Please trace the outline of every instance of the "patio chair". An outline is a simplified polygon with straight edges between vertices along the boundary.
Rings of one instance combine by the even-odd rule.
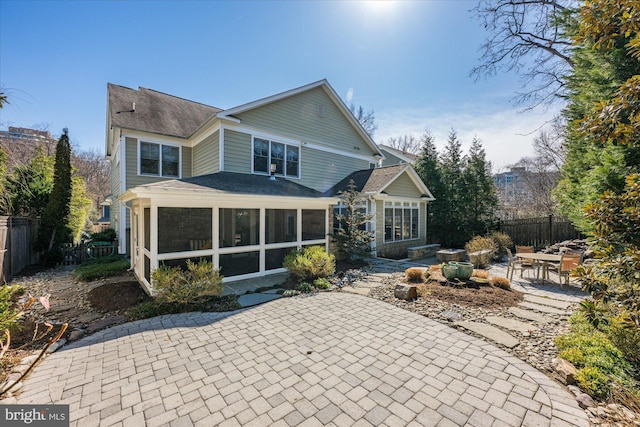
[[[508,262],[507,274],[506,275],[509,280],[512,280],[514,271],[516,270],[520,270],[520,276],[522,279],[524,270],[529,270],[533,271],[534,267],[532,263],[528,262],[523,262],[515,258],[512,253],[510,249],[507,248]]]
[[[561,289],[562,289],[562,278],[565,278],[565,284],[568,285],[571,272],[577,268],[580,264],[582,262],[583,254],[570,254],[566,253],[568,254],[563,254],[559,263],[560,264],[549,264],[547,267],[547,271],[551,271],[557,274]]]

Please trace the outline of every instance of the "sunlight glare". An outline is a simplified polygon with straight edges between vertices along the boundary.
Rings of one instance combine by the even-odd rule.
[[[372,11],[375,13],[383,13],[391,10],[396,2],[392,0],[364,0],[362,2],[367,9]]]

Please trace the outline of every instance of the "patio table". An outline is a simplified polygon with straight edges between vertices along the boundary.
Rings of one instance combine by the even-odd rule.
[[[562,259],[561,255],[542,253],[517,253],[514,255],[518,258],[532,260],[534,265],[538,267],[537,275],[536,280],[540,279],[539,278],[540,272],[540,267],[544,268],[543,271],[542,283],[544,283],[545,277],[548,275],[547,264],[544,264],[551,262],[556,263],[560,263]]]

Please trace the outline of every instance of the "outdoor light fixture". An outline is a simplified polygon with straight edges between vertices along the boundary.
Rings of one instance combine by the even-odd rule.
[[[274,176],[276,171],[277,165],[275,164],[270,164],[270,180],[276,181],[275,180],[275,176]]]

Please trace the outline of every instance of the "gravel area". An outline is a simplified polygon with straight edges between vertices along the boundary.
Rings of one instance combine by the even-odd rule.
[[[394,297],[394,289],[396,284],[403,282],[403,273],[395,273],[382,282],[382,286],[372,288],[369,296],[449,325],[455,327],[452,323],[456,320],[462,320],[480,322],[486,322],[486,316],[496,316],[521,320],[508,311],[509,307],[493,308],[474,307],[446,302],[431,298],[424,298],[420,297],[414,301],[404,301]],[[539,329],[524,333],[509,331],[510,335],[517,337],[521,344],[511,349],[501,346],[504,350],[516,356],[549,375],[553,372],[550,366],[551,360],[559,354],[554,343],[554,338],[568,332],[567,316],[547,315],[549,322],[542,325],[536,325]],[[485,339],[484,338],[460,327],[463,332]],[[452,312],[460,315],[454,319],[452,317]],[[576,303],[571,309],[577,308]]]

